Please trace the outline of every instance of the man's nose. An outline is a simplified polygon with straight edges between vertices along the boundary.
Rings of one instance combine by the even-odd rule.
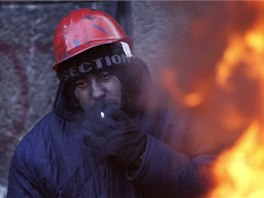
[[[100,99],[104,98],[106,93],[103,87],[100,82],[97,82],[96,79],[92,79],[91,82],[91,94],[92,98],[97,100]]]

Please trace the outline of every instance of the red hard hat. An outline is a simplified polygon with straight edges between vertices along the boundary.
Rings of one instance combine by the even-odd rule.
[[[112,17],[106,13],[102,11],[91,9],[84,8],[73,11],[67,16],[63,18],[57,27],[54,36],[54,50],[56,61],[56,63],[53,68],[56,71],[58,71],[61,63],[71,58],[80,53],[97,46],[110,43],[121,41],[125,42],[131,45],[131,41],[119,24]]]

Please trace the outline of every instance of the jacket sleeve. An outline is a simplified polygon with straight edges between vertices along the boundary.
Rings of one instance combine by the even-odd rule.
[[[10,170],[9,174],[9,178],[8,191],[7,198],[23,198],[34,197],[39,198],[37,197],[42,197],[38,191],[36,187],[34,187],[27,175],[19,170],[15,167],[13,166]]]
[[[133,182],[142,190],[144,194],[150,195],[153,197],[160,197],[162,194],[162,197],[184,197],[188,198],[195,197],[199,194],[204,190],[204,182],[202,178],[199,173],[199,166],[202,166],[208,163],[210,157],[206,156],[200,156],[196,160],[195,158],[191,159],[184,154],[172,148],[168,145],[157,139],[149,135],[148,134],[146,149],[140,165],[136,173],[132,175],[127,174],[128,179]]]
[[[30,149],[30,145],[26,138],[20,142],[13,156],[11,163],[9,172],[8,185],[8,189],[7,198],[26,198],[30,197],[39,198],[43,197],[39,191],[38,185],[36,181],[37,181],[38,178],[30,171],[28,169],[33,163],[30,156],[31,156],[29,151]]]

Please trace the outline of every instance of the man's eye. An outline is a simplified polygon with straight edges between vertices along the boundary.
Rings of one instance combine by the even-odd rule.
[[[100,74],[100,78],[104,80],[108,80],[111,76],[111,74],[107,72],[104,72]]]
[[[87,86],[89,84],[86,82],[76,82],[75,86],[76,84],[76,87],[81,88],[83,88]]]

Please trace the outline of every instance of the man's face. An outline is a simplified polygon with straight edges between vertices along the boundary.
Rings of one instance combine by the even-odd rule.
[[[101,101],[108,100],[113,102],[120,106],[121,104],[121,84],[118,78],[114,75],[106,71],[101,72],[88,74],[82,78],[76,80],[75,83],[75,92],[74,92],[77,99],[83,108],[85,108],[90,105],[92,105],[96,102]]]

